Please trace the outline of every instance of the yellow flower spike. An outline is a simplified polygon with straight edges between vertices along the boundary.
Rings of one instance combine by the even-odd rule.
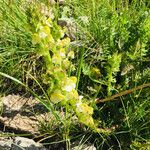
[[[73,51],[68,52],[68,48],[70,43],[70,39],[68,38],[64,38],[65,33],[65,29],[63,29],[56,23],[58,22],[53,22],[53,20],[51,17],[47,19],[47,15],[41,14],[40,10],[41,9],[37,7],[37,11],[33,12],[35,14],[31,16],[31,18],[37,26],[35,30],[34,28],[30,31],[35,31],[35,33],[33,33],[32,43],[35,44],[39,44],[38,48],[38,52],[43,58],[46,63],[46,79],[45,81],[47,85],[48,83],[49,89],[48,87],[48,92],[50,99],[54,104],[59,103],[63,105],[67,108],[70,109],[75,112],[80,122],[94,130],[94,131],[101,132],[102,130],[96,128],[96,126],[92,117],[93,113],[93,108],[89,106],[81,101],[82,97],[78,95],[78,93],[75,88],[76,86],[77,78],[73,76],[69,77],[68,76],[68,71],[75,69],[74,65],[68,60],[70,59],[74,59],[75,55]],[[100,76],[99,70],[95,69],[94,68],[93,73],[97,75],[95,76]],[[51,51],[53,55],[52,55],[48,52]],[[36,17],[40,15],[40,18]],[[51,32],[51,28],[52,30],[54,32]]]
[[[66,97],[62,94],[60,90],[57,90],[55,91],[51,94],[50,99],[53,103],[57,103],[62,101],[66,99]]]

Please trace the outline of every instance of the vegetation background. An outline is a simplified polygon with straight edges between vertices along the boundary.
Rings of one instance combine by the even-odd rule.
[[[59,136],[55,140],[64,140],[71,142],[82,139],[81,143],[87,142],[94,143],[97,149],[134,149],[138,149],[145,150],[150,148],[150,87],[149,89],[150,78],[150,1],[146,0],[67,0],[62,6],[57,2],[53,5],[47,0],[41,0],[39,1],[32,1],[31,5],[35,6],[41,4],[46,6],[48,10],[52,10],[54,17],[53,21],[57,24],[53,28],[54,35],[56,36],[55,30],[58,30],[60,20],[67,22],[67,33],[64,35],[70,37],[71,41],[69,49],[73,49],[75,58],[71,61],[75,68],[68,73],[77,78],[76,89],[80,95],[83,95],[88,103],[93,107],[94,111],[93,117],[99,125],[98,126],[104,129],[113,129],[111,133],[107,134],[103,133],[96,133],[88,127],[80,124],[79,121],[72,125],[66,116],[65,125],[60,127],[61,123],[57,121],[54,126],[41,124],[41,132],[49,133],[50,129],[54,130]],[[28,1],[24,0],[11,1],[0,0],[0,71],[11,76],[16,79],[20,80],[25,86],[29,88],[40,97],[46,98],[39,86],[46,92],[48,88],[47,77],[43,81],[43,74],[45,74],[46,66],[44,59],[37,51],[37,46],[33,44],[33,34],[29,20],[33,17],[28,11]],[[0,76],[0,92],[1,94],[19,93],[19,94],[28,96],[31,94],[21,85],[19,86],[9,78],[5,78],[4,76]],[[101,102],[100,100],[113,96],[114,94],[118,94],[115,100],[113,99],[107,102]],[[65,107],[57,104],[52,108],[60,111]],[[147,87],[132,91],[133,88],[147,84]],[[129,90],[126,95],[119,95],[119,92]],[[98,97],[99,103],[94,102]]]

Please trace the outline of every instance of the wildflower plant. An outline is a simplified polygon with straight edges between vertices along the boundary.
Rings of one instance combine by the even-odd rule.
[[[33,45],[37,48],[37,55],[40,55],[44,60],[46,67],[46,71],[44,75],[43,76],[43,82],[45,82],[48,86],[47,92],[51,102],[54,104],[60,104],[64,107],[69,111],[73,111],[76,115],[79,121],[80,122],[89,127],[97,132],[103,132],[97,128],[94,122],[94,120],[92,116],[93,114],[93,109],[92,107],[88,105],[88,103],[82,101],[82,97],[80,96],[79,95],[76,89],[77,78],[75,76],[71,76],[71,71],[75,69],[74,65],[72,64],[71,60],[74,59],[74,52],[73,50],[69,50],[70,40],[68,37],[64,37],[66,29],[60,27],[55,19],[53,14],[50,16],[45,15],[45,13],[42,13],[41,8],[41,4],[37,4],[33,7],[29,7],[28,12],[28,16],[30,16],[29,21],[32,34],[32,41]],[[42,6],[47,10],[49,9],[43,4]]]

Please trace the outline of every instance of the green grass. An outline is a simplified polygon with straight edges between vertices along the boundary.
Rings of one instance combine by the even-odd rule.
[[[73,11],[72,17],[73,16],[78,28],[78,41],[82,43],[84,50],[82,69],[81,73],[82,77],[79,83],[79,90],[83,93],[92,98],[96,95],[101,98],[107,97],[108,87],[112,94],[118,93],[124,90],[133,88],[138,85],[145,83],[149,83],[150,79],[149,67],[149,54],[150,50],[149,45],[150,41],[149,28],[149,1],[133,1],[129,4],[128,1],[107,1],[97,0],[89,1],[81,0],[79,1],[75,0],[73,1],[68,1],[70,6]],[[135,93],[128,96],[124,96],[119,102],[109,102],[103,105],[98,105],[96,110],[95,117],[102,121],[106,126],[110,126],[118,124],[119,128],[114,132],[114,136],[110,136],[105,144],[110,146],[110,148],[114,149],[115,145],[123,149],[129,148],[127,142],[131,143],[136,140],[140,140],[144,142],[149,140],[148,133],[149,135],[149,123],[148,119],[150,112],[148,104],[149,100],[149,86],[147,90],[133,92]],[[96,67],[100,69],[101,75],[98,79],[91,77],[91,73],[92,67]],[[122,55],[121,63],[117,62],[117,59],[111,59],[116,52]],[[119,70],[115,74],[115,67],[119,64]],[[99,143],[102,138],[99,137]],[[100,145],[100,149],[104,149]],[[89,86],[91,87],[89,91]],[[144,98],[145,93],[147,93]]]
[[[46,134],[46,140],[49,139],[49,143],[62,142],[66,141],[68,150],[70,149],[70,143],[80,140],[80,144],[89,142],[95,144],[98,150],[112,149],[113,150],[118,149],[122,150],[131,149],[141,149],[148,145],[150,138],[150,108],[149,104],[150,98],[150,94],[149,87],[135,91],[125,96],[118,97],[117,101],[108,102],[97,104],[94,103],[95,98],[106,98],[125,90],[130,89],[142,84],[150,82],[150,68],[149,64],[150,52],[150,2],[147,0],[133,0],[129,2],[128,0],[67,0],[66,5],[64,6],[55,5],[54,8],[56,19],[61,18],[68,18],[72,17],[77,27],[76,34],[76,41],[82,44],[74,48],[76,52],[74,61],[73,62],[76,70],[70,73],[77,76],[77,88],[79,93],[88,99],[93,101],[94,117],[99,124],[99,127],[105,129],[114,127],[114,131],[109,135],[95,133],[88,128],[83,126],[78,123],[68,119],[70,114],[58,105],[56,108],[44,102],[43,97],[48,103],[49,99],[46,92],[47,86],[42,80],[42,75],[45,71],[45,67],[43,64],[43,59],[37,55],[36,47],[32,45],[32,35],[28,21],[28,15],[26,12],[26,0],[8,2],[3,0],[0,3],[0,29],[0,71],[2,75],[9,78],[0,77],[1,93],[16,93],[23,87],[15,84],[9,79],[16,81],[28,89],[35,97],[39,98],[40,102],[50,111],[54,112],[55,120],[53,124],[49,123],[41,123],[41,134]],[[65,118],[61,121],[57,118],[61,117],[55,114],[55,110],[65,112]],[[42,1],[47,3],[48,1]]]
[[[1,41],[0,48],[0,69],[1,71],[13,76],[14,77],[23,81],[27,80],[26,75],[25,77],[26,71],[30,72],[34,68],[34,64],[35,60],[34,61],[32,57],[34,54],[34,49],[31,44],[31,35],[28,28],[27,20],[25,12],[25,8],[24,3],[26,1],[4,1],[2,0],[0,3],[0,23],[0,43]],[[6,82],[6,85],[1,90],[4,92],[8,91],[6,90],[9,83],[10,89],[9,87],[8,92],[12,91],[14,92],[12,87],[15,86],[11,81],[7,81],[2,79],[1,80],[0,84],[4,85]]]

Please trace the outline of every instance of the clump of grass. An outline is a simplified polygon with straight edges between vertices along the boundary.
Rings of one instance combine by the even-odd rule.
[[[142,77],[141,69],[143,66],[143,64],[149,69],[148,65],[145,61],[149,58],[148,52],[149,36],[148,28],[147,27],[149,18],[148,16],[149,12],[145,2],[141,2],[135,1],[128,4],[127,1],[109,2],[111,1],[92,1],[92,6],[90,2],[82,0],[83,1],[75,1],[77,0],[71,2],[71,6],[74,10],[74,17],[79,29],[79,41],[81,37],[82,43],[86,49],[84,55],[83,68],[83,74],[85,74],[85,79],[84,83],[86,83],[88,74],[87,70],[93,67],[93,66],[97,66],[100,70],[101,76],[98,81],[103,80],[103,84],[104,83],[112,86],[108,87],[108,94],[110,89],[112,93],[115,93],[115,90],[123,90],[129,87],[130,82],[134,86],[135,75],[139,70],[141,74],[138,75]],[[119,71],[113,73],[112,77],[111,77],[110,64],[114,63],[115,67],[117,65],[117,61],[116,57],[113,61],[110,59],[116,52],[122,56],[120,65],[118,61]],[[88,20],[85,23],[85,17]],[[117,85],[120,84],[121,88]],[[146,26],[145,22],[148,22]],[[90,66],[87,68],[84,66]],[[112,79],[110,81],[110,76]],[[125,3],[123,6],[123,2]],[[86,74],[84,71],[86,70]],[[81,18],[84,17],[84,19]],[[111,67],[114,68],[114,66]]]
[[[79,82],[79,90],[87,95],[87,97],[97,97],[104,98],[128,89],[131,89],[137,86],[145,83],[149,83],[149,60],[149,44],[150,40],[149,29],[149,1],[125,1],[121,0],[117,1],[112,1],[94,0],[90,1],[80,0],[82,1],[75,0],[73,1],[68,1],[68,5],[73,11],[72,15],[77,25],[77,38],[82,44],[82,49],[79,49],[79,55],[83,48],[84,50],[83,58],[79,57],[79,63],[82,58],[82,65],[80,73],[80,77],[82,77]],[[149,95],[139,101],[135,96],[136,90],[133,94],[124,96],[122,102],[109,102],[105,104],[99,104],[95,110],[95,117],[99,119],[103,117],[102,122],[108,126],[119,124],[120,132],[119,138],[123,138],[122,143],[114,139],[118,136],[112,136],[108,143],[112,141],[121,148],[126,146],[127,137],[129,141],[138,139],[136,135],[142,136],[144,134],[140,132],[144,124],[147,131],[142,131],[147,135],[149,122],[147,118],[147,112],[149,115],[149,109],[143,104],[148,103]],[[143,95],[148,90],[143,90],[141,95]],[[135,111],[135,107],[140,106],[139,109]],[[143,112],[141,121],[140,115],[140,112]],[[124,122],[123,118],[126,120],[126,124],[122,123]],[[149,139],[146,135],[144,139]],[[141,122],[140,126],[138,126],[139,122]],[[123,132],[127,132],[127,136]],[[136,101],[133,103],[130,101]]]
[[[41,57],[37,55],[37,53],[35,47],[32,43],[32,34],[30,29],[30,25],[28,21],[28,17],[30,17],[27,13],[27,8],[30,4],[30,2],[25,0],[13,1],[6,1],[2,0],[0,3],[0,15],[1,13],[0,20],[0,29],[1,27],[0,33],[1,31],[0,37],[1,41],[0,54],[0,71],[8,74],[18,79],[23,82],[27,85],[31,87],[36,91],[37,91],[42,94],[38,89],[37,85],[33,79],[31,78],[29,74],[33,74],[34,78],[38,79],[41,85],[44,86],[44,84],[41,80],[41,75],[43,71],[44,73],[44,68],[42,67],[43,63],[43,61]],[[10,80],[1,78],[0,80],[0,84],[2,88],[0,90],[5,93],[26,93],[26,92],[21,86],[17,86]],[[37,1],[33,1],[34,4]],[[45,1],[45,3],[47,2],[49,1]]]
[[[26,71],[30,72],[34,67],[34,61],[35,63],[34,57],[32,58],[34,54],[34,49],[31,43],[31,36],[27,22],[27,17],[25,13],[26,9],[25,10],[26,3],[27,2],[23,0],[21,1],[6,1],[2,0],[0,3],[0,32],[1,45],[0,49],[0,59],[1,57],[0,66],[0,70],[21,80],[24,81],[27,79],[25,74],[26,74],[25,70]],[[6,88],[0,89],[4,92],[9,92],[14,91],[12,87],[16,90],[17,90],[17,86],[15,89],[15,85],[9,81],[6,82],[6,80],[1,79],[1,85]],[[7,87],[9,83],[9,87],[8,89]]]

